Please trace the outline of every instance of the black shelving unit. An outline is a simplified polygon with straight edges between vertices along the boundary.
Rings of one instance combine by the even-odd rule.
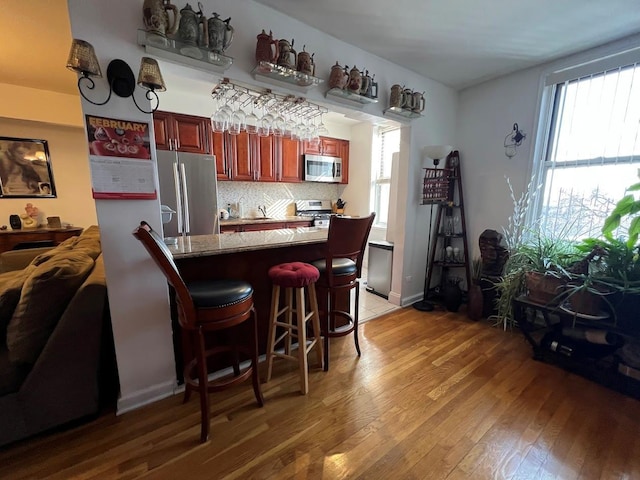
[[[462,185],[462,178],[459,152],[455,150],[447,157],[444,170],[450,172],[448,179],[448,193],[446,201],[439,202],[435,224],[436,236],[430,247],[426,283],[429,292],[433,291],[432,281],[436,269],[440,273],[438,286],[442,287],[455,270],[463,270],[465,285],[467,290],[471,279],[469,255],[466,231],[466,226]],[[446,253],[448,247],[459,249],[458,257],[448,257]],[[457,225],[453,220],[456,216],[460,219]]]

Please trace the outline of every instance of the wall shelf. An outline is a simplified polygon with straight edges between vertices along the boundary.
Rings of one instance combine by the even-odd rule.
[[[190,45],[173,38],[165,37],[150,33],[144,30],[138,30],[138,35],[137,40],[139,45],[144,46],[146,53],[180,64],[194,67],[203,70],[211,72],[221,73],[228,69],[233,63],[233,58],[221,54],[217,54],[201,47]]]
[[[348,90],[337,88],[332,88],[325,93],[325,98],[332,97],[338,101],[346,100],[350,103],[355,103],[361,105],[371,104],[374,103],[379,103],[377,98],[368,97],[351,92]]]
[[[252,72],[255,79],[265,81],[269,83],[274,83],[298,87],[305,91],[324,82],[324,80],[295,70],[290,68],[280,66],[266,61],[262,61],[256,66]]]
[[[384,115],[389,117],[396,118],[400,118],[412,120],[417,118],[424,117],[421,113],[399,107],[387,107],[383,112]]]

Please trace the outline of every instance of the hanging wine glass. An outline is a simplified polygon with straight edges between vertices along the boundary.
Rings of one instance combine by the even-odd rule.
[[[225,96],[224,101],[221,107],[217,109],[214,113],[211,118],[211,122],[213,131],[217,133],[222,133],[226,131],[228,127],[229,122],[232,111],[228,104],[228,100]]]
[[[251,104],[251,112],[245,116],[245,121],[246,129],[247,133],[252,134],[256,134],[258,130],[258,126],[259,120],[255,112],[255,105],[257,101],[252,99]]]

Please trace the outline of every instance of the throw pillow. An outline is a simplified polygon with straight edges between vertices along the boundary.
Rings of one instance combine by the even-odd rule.
[[[10,361],[16,364],[25,363],[32,364],[36,361],[58,321],[73,296],[89,274],[94,264],[94,260],[84,253],[73,252],[63,252],[36,267],[24,283],[20,299],[7,328],[7,345]]]

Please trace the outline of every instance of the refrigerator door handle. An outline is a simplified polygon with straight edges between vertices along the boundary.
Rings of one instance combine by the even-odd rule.
[[[182,200],[178,168],[178,163],[173,161],[172,169],[173,167],[174,186],[175,184],[177,214],[178,234],[184,233],[183,226],[183,215]]]
[[[184,197],[184,226],[185,226],[184,230],[185,234],[190,235],[189,211],[189,207],[188,203],[189,195],[187,187],[186,175],[184,163],[180,163],[180,169],[182,185],[182,190]]]

